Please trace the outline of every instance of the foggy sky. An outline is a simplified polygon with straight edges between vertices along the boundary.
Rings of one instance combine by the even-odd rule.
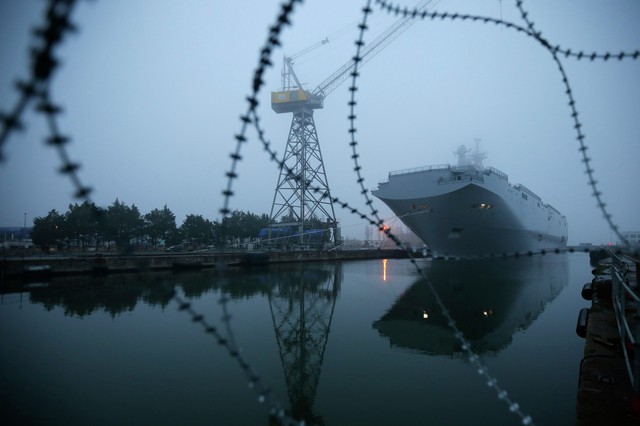
[[[176,214],[179,226],[187,214],[200,214],[212,220],[220,218],[219,209],[237,133],[259,53],[279,8],[279,1],[149,0],[81,1],[73,17],[81,31],[69,37],[57,52],[63,63],[53,78],[52,95],[66,110],[60,121],[62,132],[73,138],[68,150],[71,159],[82,164],[79,175],[84,184],[95,188],[92,200],[105,208],[116,199],[137,206],[143,214],[166,205]],[[531,38],[495,25],[455,21],[418,21],[363,68],[358,85],[358,146],[366,187],[373,190],[389,171],[432,164],[455,163],[453,152],[460,144],[472,145],[477,138],[491,165],[507,173],[512,184],[522,183],[568,217],[570,245],[582,242],[604,243],[615,240],[590,193],[560,75],[551,55]],[[638,184],[640,173],[640,60],[580,61],[562,58],[575,98],[598,182],[612,217],[622,230],[640,230]],[[259,113],[273,148],[283,154],[291,118],[290,114],[276,115],[269,107],[270,91],[279,89],[283,53],[293,54],[328,36],[330,43],[296,60],[296,72],[309,91],[352,57],[363,1],[332,1],[305,1],[293,16],[293,26],[283,32],[283,48],[273,56],[275,67],[267,73]],[[0,226],[22,226],[25,212],[29,223],[55,209],[64,214],[75,190],[68,178],[55,172],[61,166],[56,152],[43,143],[47,135],[43,118],[31,110],[23,117],[27,131],[13,134],[2,150],[8,160],[0,166]],[[529,15],[551,44],[589,52],[630,52],[640,49],[640,5],[636,0],[614,1],[525,1]],[[331,193],[366,212],[350,159],[347,100],[348,82],[332,93],[314,114]],[[30,30],[41,22],[44,2],[37,0],[0,0],[0,111],[7,112],[18,99],[12,81],[28,76]],[[278,175],[277,165],[269,160],[253,131],[249,131],[230,208],[269,214]],[[491,16],[523,25],[513,0],[442,1],[435,10]],[[363,220],[335,206],[344,235],[364,238]],[[375,7],[367,42],[390,26],[395,19]],[[378,199],[374,200],[385,218],[393,216]]]

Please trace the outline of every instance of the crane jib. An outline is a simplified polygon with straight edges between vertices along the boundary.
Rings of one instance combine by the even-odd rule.
[[[282,70],[283,84],[281,91],[272,92],[272,108],[276,113],[293,112],[301,108],[317,109],[323,107],[323,99],[349,78],[355,65],[353,58],[344,64],[322,82],[311,92],[304,90],[293,68],[293,59],[329,42],[327,38],[290,57],[285,57]],[[416,21],[415,16],[407,16],[399,19],[391,26],[368,45],[360,54],[359,68],[363,66],[405,31]],[[433,0],[424,0],[415,7],[418,12],[424,11]],[[294,79],[295,85],[290,80]]]

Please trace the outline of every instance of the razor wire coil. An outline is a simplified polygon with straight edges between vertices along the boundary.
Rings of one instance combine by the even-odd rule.
[[[49,86],[59,61],[54,52],[68,34],[78,30],[70,19],[76,0],[50,0],[42,27],[34,31],[37,46],[32,51],[30,76],[28,80],[15,83],[19,98],[10,112],[0,114],[0,161],[4,160],[2,149],[12,133],[24,128],[21,119],[26,109],[34,100],[38,100],[37,111],[45,117],[49,131],[47,144],[56,148],[61,162],[59,172],[69,176],[75,189],[74,197],[90,202],[91,188],[83,184],[78,175],[80,162],[72,162],[65,148],[71,138],[62,134],[56,119],[63,109],[50,100]],[[532,38],[549,51],[560,72],[579,146],[579,151],[593,196],[609,227],[621,241],[627,242],[606,207],[587,153],[587,147],[574,95],[560,57],[582,60],[599,61],[638,59],[640,51],[612,53],[576,51],[556,45],[543,37],[525,9],[521,0],[515,2],[525,26],[495,18],[457,13],[421,11],[384,0],[374,0],[381,11],[414,19],[449,21],[468,21],[501,26]],[[291,17],[301,0],[290,0],[282,4],[274,23],[269,28],[267,38],[260,52],[258,64],[253,73],[250,95],[246,97],[247,109],[240,117],[241,127],[235,137],[235,150],[230,154],[231,166],[225,174],[227,183],[222,192],[223,202],[220,212],[224,217],[231,213],[230,202],[234,195],[233,184],[239,177],[238,168],[242,158],[242,145],[248,142],[247,130],[252,126],[269,158],[280,169],[286,169],[287,177],[300,183],[299,178],[278,156],[267,139],[258,114],[258,95],[264,84],[264,72],[273,65],[271,57],[275,49],[281,47],[280,36],[284,28],[291,25]],[[354,66],[351,76],[348,121],[349,144],[356,182],[370,212],[365,213],[346,202],[323,191],[321,198],[330,197],[334,203],[384,232],[399,248],[407,250],[409,258],[421,275],[426,276],[411,253],[389,229],[385,229],[365,186],[357,139],[356,116],[360,55],[368,25],[368,18],[373,11],[372,2],[368,0],[363,8],[358,37],[355,43]],[[281,424],[305,424],[288,416],[271,391],[250,366],[235,343],[226,301],[221,298],[225,314],[222,319],[227,331],[226,337],[221,334],[218,328],[210,324],[185,300],[174,294],[178,309],[187,313],[193,322],[198,324],[235,358],[258,397],[258,401],[265,404]],[[490,375],[487,369],[457,326],[432,284],[426,280],[455,337],[459,342],[469,361],[486,381],[487,386],[494,389],[498,399],[504,401],[509,411],[519,416],[522,424],[531,425],[534,421],[522,411],[518,403],[509,398],[507,392],[499,386],[496,378]],[[502,258],[579,252],[590,252],[589,248],[568,247],[563,249],[491,254],[463,258]],[[315,194],[324,190],[319,187],[312,187]],[[455,258],[444,254],[443,259]]]

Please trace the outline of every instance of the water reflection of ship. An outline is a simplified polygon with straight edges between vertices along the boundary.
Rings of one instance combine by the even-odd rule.
[[[272,287],[269,296],[270,309],[291,406],[290,416],[298,420],[304,420],[306,424],[313,425],[325,424],[322,417],[312,411],[315,398],[335,304],[342,280],[342,269],[340,263],[322,266],[318,265],[311,266],[302,264],[295,268],[289,268],[286,273],[270,276],[277,279],[276,285]]]
[[[568,275],[565,254],[542,257],[448,262],[435,261],[425,267],[428,278],[459,328],[464,334],[476,353],[498,352],[509,345],[515,332],[528,328],[544,310],[547,303],[553,300],[567,283]],[[433,355],[453,355],[461,353],[459,342],[454,336],[425,279],[419,279],[395,301],[393,305],[373,326],[383,336],[389,339],[391,346],[406,348]]]

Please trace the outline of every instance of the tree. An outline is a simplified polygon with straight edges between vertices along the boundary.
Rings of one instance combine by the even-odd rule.
[[[180,232],[185,241],[192,244],[208,244],[213,243],[215,237],[214,226],[212,222],[200,215],[188,215],[184,221],[180,228]]]
[[[30,236],[35,244],[44,248],[50,246],[60,246],[65,238],[64,225],[65,217],[53,209],[44,217],[36,217],[33,221],[34,225]]]
[[[85,201],[81,205],[75,204],[70,204],[67,211],[64,216],[64,232],[68,239],[75,240],[80,247],[84,247],[92,243],[97,244],[100,229],[104,219],[104,210],[98,207],[93,203]]]
[[[177,230],[175,216],[167,207],[166,204],[162,210],[155,209],[145,215],[144,214],[145,226],[145,233],[150,239],[153,246],[158,244],[159,240],[170,241],[174,238]]]
[[[138,209],[134,204],[130,207],[116,199],[112,205],[107,208],[106,213],[106,230],[105,237],[111,241],[115,241],[118,248],[124,249],[130,245],[132,239],[141,236],[144,225],[144,221]]]
[[[254,238],[258,236],[260,229],[267,227],[269,223],[269,216],[266,214],[259,215],[248,212],[238,211],[237,210],[232,212],[230,216],[224,218],[221,225],[222,234],[223,239],[244,238]]]

